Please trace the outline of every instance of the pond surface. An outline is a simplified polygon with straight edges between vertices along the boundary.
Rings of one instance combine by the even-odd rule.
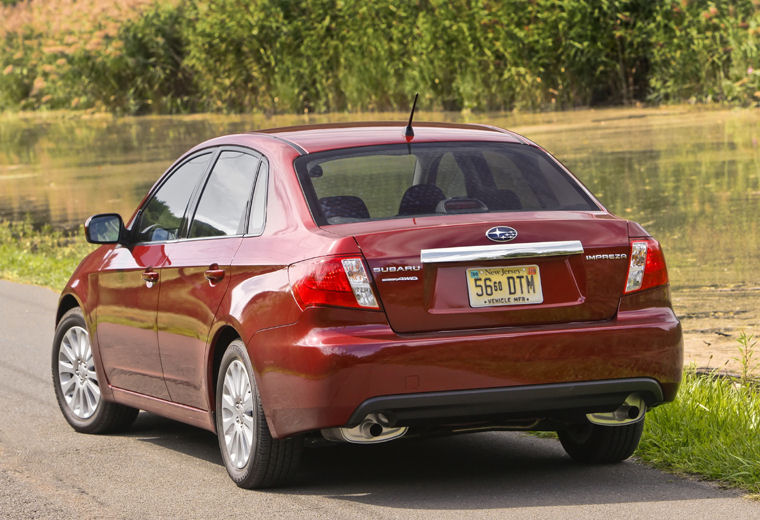
[[[488,114],[418,113],[415,119],[484,123],[512,129],[538,142],[566,164],[613,213],[638,221],[663,244],[668,264],[676,311],[684,322],[688,357],[700,365],[718,366],[738,354],[735,340],[740,330],[760,335],[760,110],[700,110],[690,107],[669,107],[657,109],[609,109],[537,114],[493,113]],[[117,211],[127,219],[153,182],[179,155],[202,140],[222,134],[296,124],[354,120],[404,120],[408,114],[334,114],[315,116],[229,116],[207,115],[171,117],[118,118],[72,114],[0,115],[0,220],[32,219],[37,224],[49,223],[58,228],[77,228],[92,213]],[[719,362],[708,360],[713,353]]]

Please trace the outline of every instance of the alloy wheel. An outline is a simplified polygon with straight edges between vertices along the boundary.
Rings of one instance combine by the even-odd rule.
[[[58,365],[59,383],[65,402],[78,419],[89,419],[95,412],[100,402],[101,395],[93,358],[88,332],[80,326],[74,326],[67,330],[60,343],[58,355]]]
[[[252,450],[254,426],[253,411],[253,398],[249,375],[244,365],[239,359],[235,359],[228,367],[224,375],[222,400],[222,422],[225,445],[230,461],[234,467],[241,469],[247,464]]]

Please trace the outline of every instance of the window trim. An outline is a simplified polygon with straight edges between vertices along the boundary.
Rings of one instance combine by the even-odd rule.
[[[248,211],[246,217],[246,231],[243,236],[245,237],[252,236],[250,237],[262,236],[266,228],[268,213],[269,185],[271,178],[271,171],[268,159],[262,154],[252,192],[248,205]],[[253,211],[253,202],[255,199],[257,186],[259,181],[259,175],[265,175],[265,181],[263,186],[264,192],[263,198],[264,212],[260,230],[255,233],[251,233],[251,218]]]
[[[253,196],[256,186],[262,162],[266,158],[263,154],[254,149],[242,146],[234,145],[220,145],[213,159],[213,164],[204,174],[202,180],[196,187],[188,205],[193,210],[186,212],[185,228],[180,235],[180,239],[188,241],[229,238],[246,236],[249,226],[250,212]],[[195,218],[202,195],[208,183],[221,154],[227,151],[231,151],[245,154],[256,158],[258,162],[250,193],[249,192],[245,211],[238,228],[238,232],[232,235],[193,237],[189,237],[189,233],[192,223]],[[244,224],[244,229],[241,230],[241,224]]]
[[[131,245],[153,245],[188,241],[207,240],[260,235],[247,235],[250,224],[250,212],[254,193],[263,162],[266,161],[268,176],[270,171],[268,158],[261,152],[252,148],[238,145],[216,145],[198,150],[181,158],[161,176],[148,193],[143,204],[139,208],[128,230]],[[259,159],[259,164],[246,207],[245,228],[243,233],[232,235],[201,237],[187,237],[192,220],[195,216],[200,197],[217,162],[219,155],[224,151],[235,151],[245,153]],[[136,236],[139,222],[145,207],[152,201],[156,194],[176,171],[190,161],[208,153],[212,154],[208,164],[192,191],[182,217],[178,234],[175,239],[160,241],[137,241]],[[267,183],[267,197],[264,202],[268,201],[268,193],[269,177]],[[266,224],[266,209],[263,229],[262,234]]]
[[[185,239],[186,232],[188,213],[198,189],[199,185],[203,184],[218,156],[219,151],[219,147],[209,147],[197,151],[180,159],[175,165],[165,172],[158,180],[145,198],[145,202],[141,205],[136,214],[129,229],[130,242],[134,245],[148,245],[170,243]],[[143,215],[143,211],[153,200],[156,194],[177,171],[189,162],[205,154],[211,154],[209,162],[192,191],[184,210],[176,238],[171,240],[155,241],[141,241],[137,240],[137,235],[139,228],[139,223]]]

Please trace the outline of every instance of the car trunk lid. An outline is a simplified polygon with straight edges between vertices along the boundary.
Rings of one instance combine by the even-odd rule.
[[[378,223],[363,223],[365,231],[357,224],[330,227],[332,232],[351,232],[365,257],[390,325],[396,332],[406,333],[498,327],[530,326],[611,319],[615,316],[627,273],[629,245],[627,223],[610,215],[591,212],[531,212],[511,215],[507,218],[472,221],[471,217],[433,217],[397,220],[385,225]],[[490,228],[508,226],[518,232],[516,238],[502,244],[491,241],[485,236]]]

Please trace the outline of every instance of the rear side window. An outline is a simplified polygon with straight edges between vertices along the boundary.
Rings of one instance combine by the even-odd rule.
[[[201,195],[189,232],[189,238],[237,235],[244,233],[247,226],[247,210],[260,160],[256,157],[239,151],[222,151],[216,162]]]
[[[264,230],[266,222],[267,197],[268,191],[268,164],[266,160],[262,160],[258,171],[250,213],[250,217],[248,229],[248,234],[257,236],[262,234]]]
[[[206,170],[212,155],[211,153],[205,153],[189,160],[176,169],[170,176],[159,188],[148,203],[142,209],[136,229],[138,242],[166,241],[176,239],[180,231],[180,227],[192,193]]]
[[[600,209],[586,193],[584,189],[547,154],[536,148],[519,143],[428,143],[343,149],[302,156],[295,163],[298,176],[316,222],[320,225],[415,216],[426,216],[457,213],[520,211],[552,211],[573,210],[596,211]]]

